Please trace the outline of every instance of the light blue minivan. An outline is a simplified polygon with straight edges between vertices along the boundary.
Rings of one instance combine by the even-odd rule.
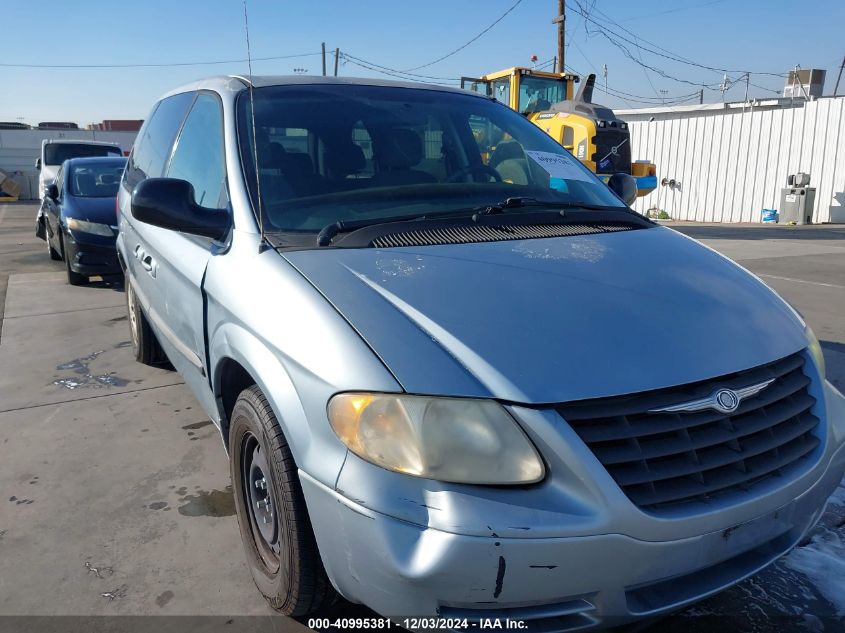
[[[229,455],[240,530],[255,583],[276,610],[294,616],[317,612],[338,594],[416,629],[433,617],[459,629],[481,618],[514,618],[546,631],[598,627],[665,613],[722,590],[768,565],[793,547],[814,526],[845,470],[845,398],[826,380],[819,343],[798,314],[756,277],[709,248],[640,216],[625,205],[627,177],[614,178],[612,191],[525,117],[484,96],[433,86],[367,80],[305,77],[215,77],[179,88],[159,100],[138,136],[119,191],[119,250],[136,358],[148,364],[170,360],[219,429]]]

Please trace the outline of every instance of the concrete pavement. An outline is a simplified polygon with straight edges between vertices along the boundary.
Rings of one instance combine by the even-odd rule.
[[[144,367],[132,359],[123,291],[100,283],[82,288],[68,286],[63,271],[13,274],[7,279],[0,360],[0,616],[19,615],[268,615],[272,612],[256,590],[245,564],[234,512],[226,456],[218,434],[174,371]],[[46,252],[33,237],[20,236],[26,245],[8,245],[23,270],[41,267],[42,261],[31,262],[30,253],[49,263]],[[6,207],[5,221],[21,209]],[[0,221],[0,234],[6,242],[9,235]]]

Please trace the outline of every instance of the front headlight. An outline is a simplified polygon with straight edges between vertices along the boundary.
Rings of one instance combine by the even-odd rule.
[[[454,398],[444,398],[387,394],[346,393],[334,396],[328,403],[328,416],[334,431],[349,449],[361,458],[386,469],[425,478],[457,483],[482,484],[525,484],[540,481],[544,475],[544,466],[535,448],[519,426],[503,407],[494,401]]]
[[[805,335],[807,340],[808,348],[807,348],[816,365],[822,379],[825,379],[825,371],[826,371],[823,353],[820,343],[810,327],[805,325]]]
[[[91,222],[74,218],[67,218],[67,225],[69,230],[74,231],[109,237],[113,237],[114,233],[110,226],[105,224]]]

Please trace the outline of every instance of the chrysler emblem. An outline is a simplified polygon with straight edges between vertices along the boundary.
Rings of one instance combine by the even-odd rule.
[[[727,414],[735,412],[743,400],[759,393],[776,380],[772,378],[763,382],[738,389],[719,388],[709,396],[675,405],[649,410],[648,413],[667,413],[694,412],[711,409]]]
[[[735,411],[739,407],[740,400],[736,392],[729,389],[721,389],[715,393],[715,400],[716,408],[723,412],[728,413]]]

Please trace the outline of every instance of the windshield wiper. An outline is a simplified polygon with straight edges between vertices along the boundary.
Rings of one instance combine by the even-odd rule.
[[[317,245],[321,247],[329,246],[334,238],[340,233],[353,231],[366,226],[383,222],[383,220],[367,220],[352,221],[346,220],[338,220],[322,228],[317,235]]]
[[[602,211],[613,210],[620,210],[623,208],[604,205],[599,205],[570,201],[553,201],[541,200],[531,197],[509,197],[503,201],[494,204],[477,207],[473,209],[474,214],[479,215],[489,215],[503,213],[507,210],[529,207],[541,207],[560,210],[561,216],[566,209],[581,209]]]
[[[509,197],[504,200],[490,205],[486,205],[474,208],[473,212],[480,215],[489,215],[501,213],[506,209],[519,208],[530,206],[557,207],[563,207],[561,203],[549,201],[542,201],[532,197]]]
[[[408,215],[404,216],[397,216],[381,218],[373,218],[357,220],[339,220],[325,226],[317,233],[317,245],[322,247],[330,245],[332,241],[337,235],[354,231],[366,227],[377,225],[401,222],[417,221],[446,216],[450,216],[454,215],[454,211],[442,212],[430,213],[417,216]]]
[[[561,202],[540,200],[532,197],[510,197],[499,203],[471,208],[462,208],[423,214],[418,216],[397,216],[381,218],[372,218],[357,220],[338,220],[323,227],[317,234],[317,245],[321,247],[330,246],[332,242],[339,234],[352,232],[365,227],[392,223],[420,221],[429,219],[449,217],[460,217],[464,214],[469,214],[474,222],[481,216],[503,213],[507,210],[529,207],[541,207],[549,210],[544,213],[553,213],[564,217],[566,209],[581,209],[602,211],[615,210],[626,210],[622,207],[603,206],[567,201]]]

